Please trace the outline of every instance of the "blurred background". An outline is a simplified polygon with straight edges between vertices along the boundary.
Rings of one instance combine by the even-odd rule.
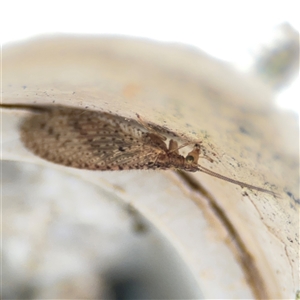
[[[274,87],[276,100],[281,106],[298,112],[299,86],[298,72],[299,58],[299,34],[300,22],[298,12],[300,8],[298,1],[273,1],[269,0],[259,1],[239,1],[235,0],[219,1],[140,1],[136,0],[120,1],[67,1],[37,1],[29,0],[27,1],[3,1],[1,8],[1,43],[7,43],[44,34],[57,34],[62,33],[116,35],[138,37],[171,43],[180,43],[199,48],[215,58],[231,63],[236,67],[247,72],[252,72],[260,77],[268,84]]]

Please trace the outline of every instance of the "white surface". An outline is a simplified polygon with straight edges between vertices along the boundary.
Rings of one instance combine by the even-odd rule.
[[[139,37],[144,37],[167,42],[180,42],[196,46],[217,57],[225,60],[234,61],[240,60],[249,46],[262,38],[266,32],[281,23],[288,22],[295,28],[299,30],[300,26],[299,16],[297,8],[299,5],[298,1],[227,1],[134,1],[38,1],[5,1],[2,5],[2,20],[5,30],[2,34],[2,41],[7,42],[45,33],[73,33],[129,35]]]

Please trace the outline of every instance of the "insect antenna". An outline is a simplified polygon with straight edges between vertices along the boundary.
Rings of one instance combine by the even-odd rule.
[[[26,104],[10,104],[0,103],[0,108],[15,109],[20,109],[29,110],[35,112],[44,112],[49,111],[49,109],[50,107],[46,105],[42,105]]]
[[[198,164],[199,169],[198,170],[202,172],[212,176],[234,184],[239,185],[242,187],[245,187],[250,189],[255,190],[262,192],[267,193],[276,197],[278,197],[280,196],[276,193],[266,189],[252,185],[248,184],[244,182],[239,181],[214,172]]]

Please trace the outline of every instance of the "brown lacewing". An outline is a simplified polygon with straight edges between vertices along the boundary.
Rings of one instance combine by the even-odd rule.
[[[179,154],[179,149],[185,146],[178,147],[178,143],[172,138],[169,142],[168,148],[166,142],[167,138],[153,128],[151,128],[138,117],[139,121],[122,117],[105,112],[101,112],[61,106],[43,106],[15,104],[0,104],[4,108],[28,109],[37,113],[24,119],[20,128],[21,140],[28,149],[38,156],[54,163],[76,168],[92,170],[121,170],[144,169],[177,169],[189,172],[201,171],[207,174],[243,187],[275,195],[275,193],[266,189],[235,180],[214,172],[198,164],[198,159],[203,157],[211,161],[207,156],[201,156],[201,143],[196,143],[191,151],[185,157]]]

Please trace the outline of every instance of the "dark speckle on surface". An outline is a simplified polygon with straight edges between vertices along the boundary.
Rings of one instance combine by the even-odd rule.
[[[241,126],[239,126],[239,131],[244,134],[249,135],[250,135],[250,133],[245,127]]]
[[[286,193],[289,197],[295,201],[295,203],[299,204],[300,206],[300,201],[299,197],[298,199],[292,194],[294,193],[292,193],[288,191],[287,193],[286,191]]]

